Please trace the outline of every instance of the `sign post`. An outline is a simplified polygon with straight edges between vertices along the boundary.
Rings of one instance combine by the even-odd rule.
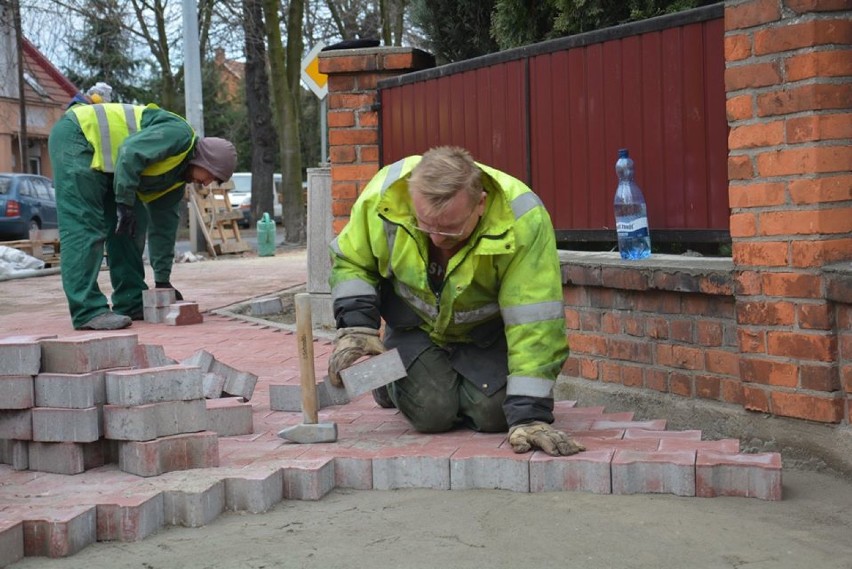
[[[319,52],[325,47],[324,43],[320,42],[313,47],[303,59],[301,63],[301,79],[313,92],[320,100],[320,107],[319,111],[320,119],[321,147],[321,162],[324,166],[327,162],[327,124],[326,126],[328,83],[328,76],[320,72],[318,68],[318,60]]]

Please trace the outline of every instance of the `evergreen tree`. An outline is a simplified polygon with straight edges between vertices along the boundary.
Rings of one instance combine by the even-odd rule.
[[[414,24],[423,30],[429,44],[428,48],[435,56],[438,63],[446,63],[463,60],[498,51],[498,45],[490,34],[492,10],[495,4],[494,0],[412,0],[411,5],[411,17]]]

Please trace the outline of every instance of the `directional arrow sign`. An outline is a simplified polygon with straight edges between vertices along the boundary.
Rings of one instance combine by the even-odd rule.
[[[324,99],[327,95],[328,91],[328,75],[319,72],[318,65],[318,56],[320,51],[326,46],[321,42],[315,45],[303,59],[301,63],[301,79],[313,92],[320,100]]]

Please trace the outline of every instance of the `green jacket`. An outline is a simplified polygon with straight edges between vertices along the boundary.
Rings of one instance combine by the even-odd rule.
[[[485,393],[492,394],[507,385],[505,410],[509,425],[530,420],[552,421],[552,388],[569,354],[564,319],[561,272],[551,219],[538,197],[518,179],[481,164],[483,186],[487,193],[485,213],[465,246],[449,262],[442,290],[436,295],[427,281],[428,237],[412,228],[417,224],[408,191],[408,176],[421,157],[413,155],[381,170],[368,184],[353,206],[350,221],[331,245],[333,265],[330,280],[337,327],[362,326],[379,327],[381,317],[386,321],[385,345],[398,348],[406,366],[430,344],[447,347],[455,369]]]
[[[93,105],[75,105],[65,112],[71,114],[94,149],[92,169],[114,174],[114,189],[117,202],[132,205],[137,195],[142,201],[149,202],[167,193],[184,187],[186,170],[193,155],[196,141],[195,132],[186,120],[175,114],[151,104],[145,106],[109,103]]]

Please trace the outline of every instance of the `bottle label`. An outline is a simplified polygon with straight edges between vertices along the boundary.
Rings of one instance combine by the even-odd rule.
[[[639,237],[645,237],[649,235],[648,221],[647,217],[641,217],[630,220],[620,220],[616,222],[616,231],[620,236]]]

